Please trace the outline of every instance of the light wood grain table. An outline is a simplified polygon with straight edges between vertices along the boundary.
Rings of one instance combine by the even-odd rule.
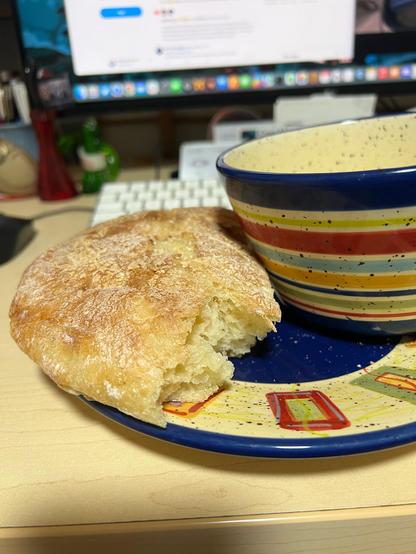
[[[88,226],[90,215],[84,212],[73,212],[36,221],[37,236],[18,257],[0,267],[1,291],[0,338],[0,554],[126,553],[195,552],[199,554],[333,554],[415,554],[416,547],[416,447],[412,445],[388,451],[343,458],[303,460],[265,460],[224,455],[188,449],[141,435],[103,418],[78,399],[59,390],[17,347],[9,336],[8,307],[24,268],[43,250]],[[2,203],[0,210],[11,215],[29,216],[59,207],[93,206],[95,197],[81,197],[67,202],[46,204],[34,199]]]

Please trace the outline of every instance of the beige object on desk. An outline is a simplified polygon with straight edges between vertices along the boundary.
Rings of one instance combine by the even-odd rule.
[[[38,235],[20,256],[0,268],[2,288],[0,318],[2,347],[0,351],[0,432],[0,554],[83,554],[89,552],[135,554],[188,552],[226,554],[413,554],[416,550],[416,447],[412,445],[389,451],[344,458],[305,460],[266,460],[230,456],[194,450],[159,441],[124,428],[98,415],[76,398],[62,393],[18,349],[8,335],[8,308],[22,271],[33,258],[50,246],[87,227],[89,219],[87,214],[70,213],[37,222]],[[58,205],[46,206],[35,200],[9,202],[4,208],[10,215],[29,216]],[[94,197],[65,202],[61,206],[92,205]]]
[[[35,193],[37,180],[37,163],[27,154],[20,148],[3,139],[0,139],[0,193],[14,195],[27,195]]]

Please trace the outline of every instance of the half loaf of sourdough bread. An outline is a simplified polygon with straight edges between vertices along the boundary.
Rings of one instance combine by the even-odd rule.
[[[23,275],[10,309],[11,333],[18,345],[57,384],[65,390],[112,406],[141,420],[161,426],[166,425],[161,403],[171,400],[203,401],[231,379],[234,369],[227,356],[241,356],[269,332],[280,318],[280,311],[266,273],[249,250],[234,212],[218,208],[191,208],[166,211],[145,212],[116,219],[96,226],[68,241],[49,250],[33,262]]]

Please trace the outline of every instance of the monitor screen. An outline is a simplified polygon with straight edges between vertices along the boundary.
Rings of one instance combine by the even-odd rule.
[[[251,0],[92,0],[82,2],[78,0],[16,0],[25,61],[31,72],[39,99],[42,105],[60,108],[100,106],[114,108],[121,106],[169,107],[207,103],[262,102],[287,94],[307,94],[318,90],[408,92],[416,82],[416,0],[260,0],[254,4]]]
[[[342,59],[351,58],[353,54],[354,16],[354,0],[299,0],[290,2],[278,0],[258,0],[255,4],[250,0],[191,0],[173,2],[169,0],[149,0],[140,5],[136,0],[123,1],[123,7],[108,7],[113,3],[100,0],[90,0],[86,3],[78,0],[65,0],[65,5],[74,70],[77,76],[110,74],[176,71],[222,67],[254,66],[289,62],[320,61],[324,59]],[[90,47],[92,29],[94,34],[94,48]]]

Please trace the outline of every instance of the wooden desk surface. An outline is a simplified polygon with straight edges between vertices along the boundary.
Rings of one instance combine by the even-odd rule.
[[[416,447],[412,445],[388,451],[345,458],[302,460],[264,460],[224,455],[188,449],[138,434],[101,417],[78,399],[59,390],[15,345],[8,333],[8,308],[23,269],[43,250],[88,226],[90,213],[73,212],[36,221],[37,236],[19,256],[0,267],[1,290],[0,305],[0,388],[0,552],[54,552],[58,539],[65,537],[77,542],[59,543],[59,552],[83,552],[84,540],[89,539],[87,551],[96,540],[101,552],[113,552],[114,537],[124,536],[124,552],[159,552],[175,544],[189,544],[193,536],[201,553],[209,550],[217,539],[220,552],[277,552],[281,553],[322,552],[337,540],[343,540],[346,549],[327,552],[409,553],[416,551]],[[0,209],[7,214],[27,216],[58,207],[93,206],[95,197],[82,197],[63,203],[44,204],[34,199],[2,203]]]

